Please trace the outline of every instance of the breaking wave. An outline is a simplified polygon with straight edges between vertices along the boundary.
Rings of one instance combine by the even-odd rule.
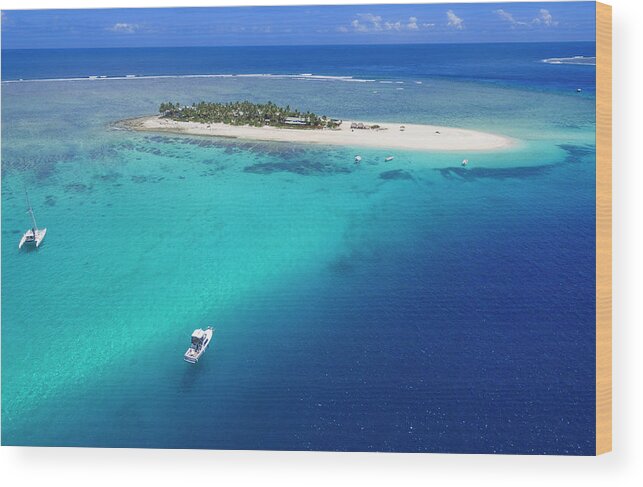
[[[364,83],[377,81],[372,79],[355,78],[352,76],[341,76],[317,75],[309,73],[295,74],[282,74],[256,73],[254,74],[197,74],[175,75],[140,75],[130,74],[122,76],[116,76],[96,75],[81,77],[32,79],[4,80],[1,82],[6,83],[35,82],[72,81],[90,81],[115,80],[164,79],[187,78],[263,78],[286,79],[295,79],[317,81],[330,81],[351,82]]]
[[[589,65],[596,66],[596,57],[584,56],[574,56],[572,57],[567,57],[553,58],[543,59],[542,62],[550,64],[562,64],[585,65]]]

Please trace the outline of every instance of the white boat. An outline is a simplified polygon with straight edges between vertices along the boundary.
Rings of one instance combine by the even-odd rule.
[[[39,229],[37,226],[33,210],[30,203],[29,198],[27,193],[25,191],[27,205],[28,209],[27,211],[31,216],[33,227],[25,232],[22,237],[19,243],[19,248],[20,250],[25,243],[34,243],[37,249],[46,235],[47,228]]]
[[[463,159],[461,165],[464,166],[462,167],[467,166],[468,162],[469,162],[468,159]]]
[[[209,326],[206,330],[200,329],[194,330],[191,337],[191,345],[184,354],[184,361],[191,363],[197,363],[200,358],[207,348],[211,341],[214,331],[213,327]]]
[[[385,158],[385,161],[388,162],[393,160],[394,158],[394,156],[389,156]]]
[[[354,159],[356,164],[357,163],[358,163],[362,161],[362,157],[360,155],[356,155]]]

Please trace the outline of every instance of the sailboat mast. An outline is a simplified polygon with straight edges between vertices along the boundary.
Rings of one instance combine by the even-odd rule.
[[[28,210],[26,210],[30,213],[33,224],[33,228],[35,232],[37,230],[37,226],[34,213],[30,203],[29,197],[27,191],[25,190],[26,199],[27,203]]]

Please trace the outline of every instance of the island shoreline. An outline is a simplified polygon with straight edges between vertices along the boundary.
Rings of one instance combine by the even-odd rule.
[[[285,128],[265,126],[231,125],[220,123],[208,123],[177,121],[157,115],[152,115],[119,120],[114,126],[130,130],[144,132],[158,132],[185,135],[205,136],[247,141],[296,143],[322,145],[437,152],[455,152],[459,151],[484,152],[503,150],[514,147],[518,144],[517,140],[509,137],[480,131],[442,126],[398,123],[379,123],[345,120],[338,129]],[[375,125],[380,128],[350,128],[352,124]]]

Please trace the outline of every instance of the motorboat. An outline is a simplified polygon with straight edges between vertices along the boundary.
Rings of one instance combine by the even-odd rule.
[[[194,331],[191,336],[191,344],[183,356],[185,361],[193,364],[197,363],[211,342],[214,331],[213,327],[209,326],[204,330],[199,328]]]

